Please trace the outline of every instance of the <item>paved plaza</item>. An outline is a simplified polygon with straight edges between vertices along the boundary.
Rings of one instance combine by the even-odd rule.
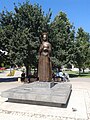
[[[68,104],[66,108],[54,107],[45,106],[35,105],[27,104],[13,103],[7,102],[7,98],[4,98],[0,97],[0,120],[90,120],[90,78],[70,78],[70,82],[72,85],[72,91]],[[1,82],[0,85],[0,95],[1,93],[1,92],[9,89],[12,88],[22,85],[23,83],[17,81],[15,82]]]

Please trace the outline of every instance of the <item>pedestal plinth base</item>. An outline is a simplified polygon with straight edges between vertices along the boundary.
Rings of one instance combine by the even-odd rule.
[[[51,87],[52,83],[46,82],[32,82],[34,83],[26,84],[25,84],[21,86],[11,89],[10,89],[6,91],[2,92],[1,96],[9,99],[7,100],[11,102],[27,103],[31,104],[46,105],[52,106],[61,107],[61,105],[66,105],[69,99],[72,88],[72,85],[68,83],[53,83],[53,87],[52,85]]]

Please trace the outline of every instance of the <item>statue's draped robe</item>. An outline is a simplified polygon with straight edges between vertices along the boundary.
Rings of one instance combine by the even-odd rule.
[[[45,82],[46,81],[47,82],[52,80],[52,67],[50,57],[49,55],[51,51],[51,46],[49,42],[43,42],[40,47],[39,52],[39,58],[38,69],[38,73],[39,81],[44,81]]]

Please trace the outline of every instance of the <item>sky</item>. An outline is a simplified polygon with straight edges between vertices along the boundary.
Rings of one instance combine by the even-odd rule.
[[[65,13],[66,13],[68,20],[69,18],[70,23],[74,25],[77,32],[77,30],[80,26],[81,27],[85,30],[83,31],[90,33],[90,0],[30,0],[31,5],[32,4],[37,3],[42,6],[42,10],[46,13],[48,13],[49,8],[51,8],[52,14],[51,20],[53,20],[59,13],[61,11]],[[15,2],[17,6],[19,4],[17,3],[22,3],[26,1],[27,0],[0,0],[0,13],[3,10],[7,9],[9,11],[14,11],[14,4]]]

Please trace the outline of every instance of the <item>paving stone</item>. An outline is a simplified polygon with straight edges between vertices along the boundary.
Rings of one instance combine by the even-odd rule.
[[[0,101],[0,120],[90,120],[90,108],[89,110],[90,104],[90,78],[70,78],[70,82],[72,85],[72,91],[68,104],[66,108],[43,106],[37,105],[23,104],[15,103],[5,102],[5,98],[4,100],[1,96]],[[7,90],[14,87],[22,85],[21,83],[11,82],[7,82],[9,83],[0,83],[0,92]],[[72,111],[72,108],[78,109],[76,111]]]

